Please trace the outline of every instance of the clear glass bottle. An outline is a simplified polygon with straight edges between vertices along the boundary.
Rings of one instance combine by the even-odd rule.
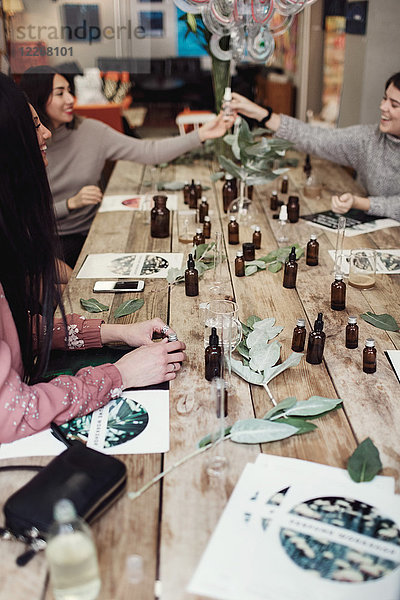
[[[262,237],[261,230],[259,226],[255,226],[255,228],[253,234],[253,242],[256,250],[261,248],[261,241]]]
[[[228,226],[228,243],[232,245],[240,244],[239,243],[239,225],[236,220],[236,216],[231,216],[230,219]]]
[[[204,220],[205,216],[208,216],[209,205],[208,204],[206,196],[201,198],[201,203],[199,207],[199,222],[204,224]]]
[[[220,377],[221,369],[221,348],[219,345],[219,339],[217,333],[217,329],[214,327],[212,327],[211,332],[209,339],[209,344],[205,351],[205,378],[210,381],[215,377]]]
[[[96,549],[89,526],[76,514],[74,506],[69,499],[61,499],[54,506],[54,522],[51,527],[47,539],[46,556],[49,565],[51,582],[55,600],[95,600],[98,596],[101,586]]]
[[[281,193],[285,194],[288,193],[288,176],[286,175],[284,175],[282,179],[281,188]]]
[[[169,236],[170,222],[170,212],[166,205],[167,200],[167,196],[161,195],[157,195],[153,197],[154,202],[154,206],[151,211],[151,237],[158,238],[164,238]]]
[[[189,204],[189,200],[190,186],[188,181],[185,181],[184,183],[183,192],[184,204]]]
[[[246,261],[251,261],[255,260],[255,245],[251,242],[247,242],[249,243],[243,243],[242,246],[243,254],[245,262]]]
[[[186,296],[197,296],[199,292],[198,279],[198,272],[195,267],[195,263],[192,254],[189,254],[187,264],[187,268],[185,271],[185,292]]]
[[[203,234],[205,238],[205,239],[209,239],[211,236],[211,221],[209,216],[208,215],[204,217],[203,230]]]
[[[324,331],[323,333],[323,325],[324,325],[322,313],[318,313],[318,317],[314,324],[314,329],[309,335],[307,351],[306,360],[309,364],[320,364],[322,361],[326,336]]]
[[[305,344],[306,333],[305,324],[305,319],[298,319],[295,327],[293,331],[292,341],[291,348],[294,352],[303,352]]]
[[[236,254],[235,263],[235,276],[240,277],[246,276],[245,275],[245,261],[243,256],[243,252],[238,251]]]
[[[298,222],[299,218],[299,197],[297,196],[289,196],[287,208],[288,214],[288,218],[289,222],[294,223]]]
[[[193,179],[192,180],[190,186],[188,199],[189,207],[189,208],[193,209],[197,209],[197,199],[198,201],[196,185]]]
[[[169,334],[168,335],[168,342],[173,342],[178,341],[178,337],[176,333],[171,333]],[[174,354],[180,352],[180,350],[177,350],[173,352],[168,353],[170,354]],[[182,363],[183,362],[179,361],[179,364],[182,365]]]
[[[348,323],[346,327],[345,334],[345,344],[346,348],[353,349],[357,349],[358,345],[359,328],[357,324],[357,317],[353,316],[348,316]]]
[[[227,120],[233,115],[233,111],[231,105],[232,100],[231,89],[230,87],[226,87],[224,92],[222,108],[223,112],[223,120]]]
[[[311,266],[318,266],[319,248],[319,244],[317,240],[317,236],[314,232],[310,235],[310,239],[307,244],[306,253],[306,265]]]
[[[298,267],[296,260],[296,248],[293,246],[291,249],[288,259],[284,266],[283,287],[290,289],[294,289],[296,286],[297,271]]]
[[[334,282],[331,285],[331,309],[333,310],[340,311],[345,309],[346,291],[346,285],[343,279],[343,275],[340,273],[336,273]]]
[[[370,338],[366,340],[364,349],[363,350],[363,372],[369,374],[375,373],[377,365],[376,362],[376,352],[375,343],[374,339]]]
[[[205,239],[204,235],[203,230],[202,228],[198,228],[193,238],[193,245],[196,246],[200,245],[205,243]]]
[[[230,205],[237,197],[237,186],[236,179],[230,174],[226,172],[225,178],[225,182],[222,189],[223,203],[223,209],[226,214]]]
[[[278,209],[279,202],[278,193],[275,189],[271,192],[270,201],[270,209],[274,211]]]
[[[287,243],[288,241],[287,226],[287,207],[284,203],[280,209],[279,217],[278,230],[277,241],[280,243]]]

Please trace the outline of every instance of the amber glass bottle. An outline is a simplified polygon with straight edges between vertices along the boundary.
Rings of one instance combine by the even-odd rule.
[[[158,238],[164,238],[169,236],[170,222],[170,210],[166,207],[167,197],[162,195],[157,195],[153,197],[154,202],[154,206],[151,211],[151,237]]]
[[[310,157],[310,154],[307,154],[305,160],[304,167],[303,165],[303,170],[305,174],[307,179],[309,178],[311,174],[312,168]]]
[[[246,261],[251,261],[255,260],[255,247],[254,243],[250,242],[246,243],[243,243],[242,246],[243,254],[245,262]]]
[[[197,209],[197,199],[198,201],[197,195],[197,191],[195,183],[193,179],[192,180],[190,187],[188,201],[189,199],[189,208],[193,209]]]
[[[259,226],[255,226],[255,229],[253,235],[253,242],[256,250],[261,248],[261,240],[262,236],[261,231]]]
[[[284,175],[282,179],[281,188],[281,193],[285,194],[288,193],[288,176],[286,175]]]
[[[239,225],[236,220],[235,216],[231,216],[230,221],[228,225],[228,243],[232,245],[240,244],[239,243]]]
[[[209,382],[215,377],[219,377],[221,370],[221,348],[219,345],[219,340],[216,328],[212,326],[211,333],[209,340],[209,346],[205,350],[205,377]]]
[[[291,348],[294,352],[303,352],[305,344],[306,333],[305,324],[305,319],[298,319],[295,327],[293,331],[292,343]]]
[[[195,186],[196,187],[197,199],[200,200],[202,196],[202,185],[200,181],[196,181]]]
[[[199,292],[198,283],[198,272],[195,266],[192,254],[189,254],[187,264],[187,268],[185,272],[185,292],[186,296],[197,296]]]
[[[183,192],[184,204],[189,204],[189,200],[190,186],[188,181],[185,181],[183,189]]]
[[[371,374],[376,372],[376,354],[375,341],[370,338],[366,340],[364,349],[363,350],[363,372]]]
[[[359,328],[357,324],[357,317],[353,316],[348,316],[348,323],[346,327],[345,334],[345,346],[350,349],[354,349],[358,347],[358,342]]]
[[[279,200],[277,191],[275,190],[271,192],[270,203],[270,209],[274,211],[278,209],[279,204]]]
[[[289,196],[287,208],[288,212],[288,218],[289,222],[294,223],[298,222],[299,218],[299,200],[298,196]]]
[[[307,244],[306,255],[306,264],[309,266],[318,266],[319,248],[319,244],[317,240],[317,235],[313,233],[310,235],[310,239]]]
[[[235,274],[237,277],[241,277],[245,276],[245,261],[243,256],[243,252],[238,251],[236,254],[235,263]]]
[[[196,228],[196,233],[193,238],[193,245],[196,246],[200,245],[205,243],[205,239],[203,231],[203,229],[199,228],[197,230]]]
[[[225,176],[225,182],[222,189],[223,201],[223,208],[225,213],[227,213],[230,204],[236,199],[237,195],[237,188],[236,179],[231,175],[227,173]]]
[[[209,206],[206,197],[202,197],[200,206],[199,207],[199,221],[200,223],[204,223],[204,217],[209,215],[208,214]]]
[[[283,287],[290,289],[296,288],[297,267],[296,256],[296,248],[293,246],[289,255],[288,261],[285,263],[284,272],[283,283]]]
[[[322,361],[324,349],[326,335],[323,331],[323,325],[324,325],[322,317],[323,317],[322,313],[318,313],[318,317],[314,324],[314,329],[309,335],[307,351],[306,360],[309,364],[320,364]]]
[[[204,217],[203,230],[203,232],[205,239],[209,239],[211,236],[211,221],[209,216],[208,215]]]
[[[343,279],[343,275],[338,272],[335,276],[335,281],[331,285],[331,309],[333,310],[340,311],[345,309],[346,291],[346,285]]]

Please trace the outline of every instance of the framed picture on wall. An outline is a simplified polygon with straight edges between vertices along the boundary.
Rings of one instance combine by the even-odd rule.
[[[139,11],[139,24],[144,30],[146,37],[161,38],[164,34],[164,23],[163,18],[164,16],[162,11]]]
[[[65,4],[61,6],[62,14],[62,25],[67,28],[64,35],[68,41],[79,42],[99,42],[101,39],[101,34],[99,14],[99,6],[96,4]]]

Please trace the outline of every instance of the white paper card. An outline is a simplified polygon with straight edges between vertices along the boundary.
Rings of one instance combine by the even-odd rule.
[[[381,274],[400,274],[400,249],[387,249],[383,250],[376,250],[376,273]],[[343,250],[342,270],[344,275],[349,275],[349,271],[350,249]],[[334,262],[335,259],[335,250],[328,250],[329,254]]]
[[[120,195],[105,195],[103,198],[100,206],[98,212],[126,211],[137,210],[151,210],[153,207],[152,197],[146,195],[134,194],[124,194]],[[167,195],[167,203],[166,205],[169,210],[177,210],[178,206],[178,198],[176,194],[167,194],[164,192],[158,192],[162,195]]]
[[[182,253],[105,253],[101,254],[89,254],[86,258],[76,278],[93,278],[97,279],[110,278],[166,278],[169,268],[181,268],[183,257]]]

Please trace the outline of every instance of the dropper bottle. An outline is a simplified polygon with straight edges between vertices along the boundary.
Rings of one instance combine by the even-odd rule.
[[[318,312],[318,317],[314,324],[314,329],[309,335],[307,353],[306,357],[306,361],[310,364],[320,364],[322,361],[324,349],[325,340],[326,336],[323,330],[324,323],[323,320],[323,314]]]
[[[292,289],[296,287],[296,283],[297,271],[298,266],[296,260],[296,249],[294,245],[291,249],[288,260],[285,264],[284,268],[283,287],[285,288]]]
[[[189,254],[187,264],[187,268],[185,272],[185,292],[186,296],[196,296],[199,294],[198,281],[198,272],[195,267],[195,263],[192,254]]]
[[[214,327],[212,327],[211,332],[209,339],[209,346],[205,350],[205,377],[209,382],[215,377],[220,377],[221,365],[221,348],[219,345],[219,339],[217,333],[217,329]]]

